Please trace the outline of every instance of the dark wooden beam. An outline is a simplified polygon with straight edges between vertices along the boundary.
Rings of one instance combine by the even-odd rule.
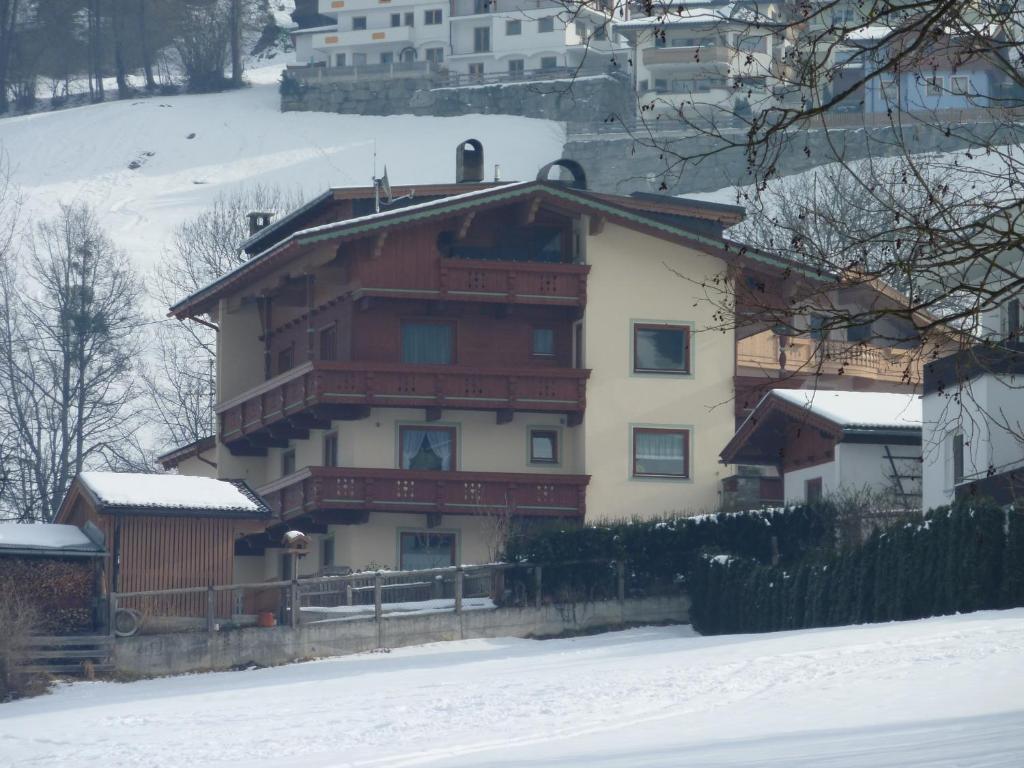
[[[288,423],[295,429],[305,430],[320,429],[330,429],[331,425],[330,419],[318,415],[316,411],[297,414],[288,418]]]
[[[589,234],[593,236],[599,235],[604,231],[606,220],[604,216],[591,216],[589,226]]]
[[[430,422],[439,421],[442,417],[442,408],[433,406],[425,408],[425,421]]]
[[[310,434],[309,429],[293,427],[288,421],[287,421],[268,427],[267,432],[272,439],[287,441],[293,439],[304,440],[309,439]]]
[[[371,256],[371,259],[377,259],[381,254],[385,243],[387,239],[389,230],[382,230],[377,236],[375,240]]]
[[[524,207],[521,222],[524,227],[530,225],[535,221],[536,215],[541,204],[541,200],[540,196],[534,196]]]
[[[496,423],[500,425],[512,422],[514,415],[514,409],[498,409],[496,412]]]
[[[467,235],[469,230],[476,215],[476,211],[470,211],[464,216],[456,233],[456,240],[459,241],[464,240]]]
[[[335,418],[344,421],[355,421],[364,419],[369,417],[371,413],[371,407],[368,405],[347,405],[340,406],[336,412],[332,409],[332,415],[336,413]]]
[[[326,525],[357,525],[369,523],[369,510],[357,509],[352,510],[320,510],[312,513],[312,519],[318,523]]]
[[[251,440],[245,439],[237,441],[228,444],[228,448],[232,455],[239,456],[267,456],[267,446],[254,444]]]
[[[583,412],[569,412],[566,417],[566,422],[567,426],[571,427],[575,427],[580,425],[583,421]]]

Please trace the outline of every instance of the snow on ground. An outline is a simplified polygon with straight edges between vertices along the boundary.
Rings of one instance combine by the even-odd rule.
[[[382,615],[419,615],[452,611],[455,607],[453,599],[439,598],[435,599],[406,602],[387,602],[382,604]],[[314,619],[334,620],[339,617],[345,620],[352,619],[362,619],[375,614],[375,605],[310,606],[301,608],[302,614],[308,614]],[[465,598],[462,606],[463,610],[492,610],[496,607],[492,599],[487,597]],[[0,537],[4,526],[0,524]]]
[[[685,627],[640,629],[570,640],[467,640],[258,670],[177,677],[125,684],[83,683],[61,686],[51,695],[0,706],[0,764],[8,768],[35,766],[79,767],[264,766],[319,768],[350,766],[588,766],[607,767],[730,766],[810,767],[957,766],[1020,768],[1024,761],[1024,609],[898,623],[770,634],[701,638]]]
[[[174,227],[209,206],[217,194],[245,184],[274,184],[312,196],[331,186],[368,186],[373,172],[373,154],[376,147],[378,175],[386,163],[392,185],[454,181],[456,143],[471,137],[483,142],[488,176],[499,163],[505,180],[532,179],[543,164],[562,156],[564,124],[518,117],[473,115],[454,118],[401,116],[369,117],[316,113],[280,113],[277,83],[290,54],[274,60],[279,63],[246,72],[252,88],[219,94],[155,97],[106,103],[0,120],[0,148],[8,154],[13,181],[22,191],[27,219],[47,215],[60,200],[93,203],[113,239],[130,253],[144,271],[158,261]],[[127,166],[134,161],[142,164],[134,171]]]

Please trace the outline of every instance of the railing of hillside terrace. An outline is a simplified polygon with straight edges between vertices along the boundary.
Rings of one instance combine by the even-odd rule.
[[[545,565],[534,563],[498,563],[403,571],[373,571],[339,575],[305,577],[274,581],[175,588],[109,594],[108,599],[108,628],[111,635],[133,634],[151,619],[176,620],[180,623],[164,631],[204,631],[212,633],[236,626],[237,609],[246,603],[238,598],[248,592],[268,593],[276,591],[281,597],[277,611],[282,623],[293,627],[313,621],[341,618],[369,618],[370,612],[344,611],[338,616],[303,621],[302,613],[330,612],[331,608],[373,607],[372,618],[379,622],[385,615],[388,605],[403,604],[404,610],[417,610],[416,603],[424,603],[425,608],[463,613],[468,598],[488,596],[506,604],[542,606],[544,598],[544,569],[564,569],[585,566],[597,567],[605,579],[603,594],[623,602],[627,594],[628,567],[625,561],[599,559],[570,561]],[[167,616],[160,613],[159,602],[189,596],[202,602],[201,595],[206,595],[204,616]],[[506,589],[507,573],[521,572],[512,589]],[[406,592],[405,599],[396,599]],[[434,601],[446,601],[440,606]]]

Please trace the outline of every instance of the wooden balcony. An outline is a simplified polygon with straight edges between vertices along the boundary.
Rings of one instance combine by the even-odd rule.
[[[356,523],[366,520],[368,512],[413,512],[455,514],[483,514],[508,513],[517,516],[583,519],[585,512],[585,492],[590,477],[583,475],[568,475],[485,472],[441,472],[382,469],[308,467],[259,489],[259,494],[284,521],[305,515],[320,523]]]
[[[780,368],[779,338],[770,332],[765,332],[737,341],[737,374],[749,375],[758,370],[774,378],[787,374],[801,378],[824,376],[858,377],[876,381],[913,386],[921,383],[921,363],[919,350],[876,346],[854,342],[827,340],[821,342],[808,338],[789,338],[785,347],[785,368]]]
[[[585,406],[585,391],[589,370],[569,369],[496,369],[391,363],[317,362],[303,364],[218,406],[221,441],[237,454],[262,454],[268,446],[283,445],[291,438],[306,439],[310,428],[326,428],[332,418],[347,419],[366,417],[372,407],[424,408],[430,417],[440,418],[440,409],[495,410],[499,423],[509,421],[515,411],[566,413],[571,424],[580,422]]]
[[[403,268],[400,264],[381,259],[360,263],[352,279],[353,297],[374,296],[538,305],[584,307],[586,303],[586,277],[590,269],[589,265],[538,262],[517,262],[443,258],[424,267]]]

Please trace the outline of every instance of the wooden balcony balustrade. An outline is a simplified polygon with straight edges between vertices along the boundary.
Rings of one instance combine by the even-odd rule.
[[[822,375],[859,377],[886,382],[914,385],[921,382],[921,360],[917,350],[875,346],[856,342],[830,340],[818,341],[808,338],[787,338],[785,371],[799,377]],[[777,375],[780,370],[779,359],[779,338],[767,331],[741,340],[737,344],[737,369],[757,369]]]
[[[425,298],[496,303],[510,303],[584,307],[586,303],[586,278],[591,268],[587,265],[557,263],[493,261],[474,259],[442,258],[435,262],[402,264],[396,261],[371,260],[358,264],[352,278],[353,296],[379,296],[405,298]]]
[[[439,409],[494,410],[501,422],[510,420],[514,411],[566,413],[577,424],[585,408],[586,381],[590,371],[578,369],[494,369],[454,366],[319,361],[305,363],[217,406],[221,423],[220,440],[235,452],[265,452],[266,446],[283,444],[289,438],[306,438],[310,428],[326,427],[331,418],[348,419],[366,417],[371,407],[425,408],[438,414]]]
[[[371,511],[458,514],[511,514],[515,516],[581,518],[585,516],[585,492],[590,476],[486,472],[439,471],[321,467],[308,467],[259,489],[259,494],[284,521],[307,514],[323,522],[357,522],[366,518],[359,515]]]

